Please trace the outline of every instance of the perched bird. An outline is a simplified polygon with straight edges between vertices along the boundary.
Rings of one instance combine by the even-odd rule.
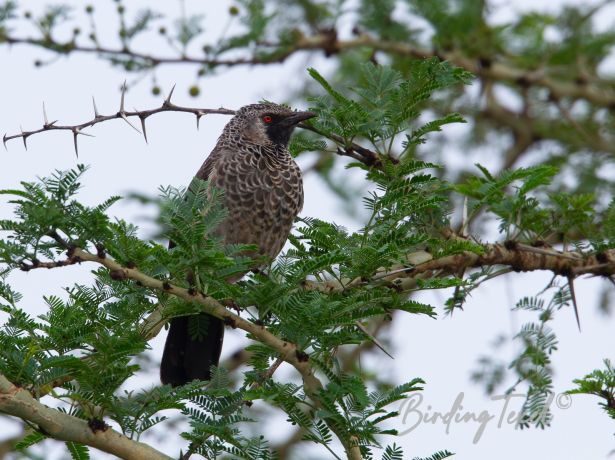
[[[208,182],[209,186],[222,190],[224,194],[223,205],[229,213],[214,231],[228,244],[253,244],[259,247],[259,255],[275,258],[282,248],[289,234],[293,222],[303,205],[303,189],[301,172],[289,153],[288,144],[292,132],[298,123],[316,115],[311,112],[297,112],[276,104],[265,103],[243,106],[225,127],[214,148],[195,176]],[[184,384],[194,379],[205,380],[210,379],[210,366],[218,364],[223,340],[224,325],[221,320],[210,315],[203,313],[198,315],[172,318],[161,364],[161,379],[163,383],[175,386]],[[207,332],[199,337],[189,335],[190,323],[197,321]],[[228,281],[237,281],[238,277]]]

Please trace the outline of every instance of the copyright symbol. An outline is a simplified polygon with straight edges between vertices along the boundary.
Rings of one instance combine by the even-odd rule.
[[[571,407],[572,403],[572,399],[570,395],[566,393],[559,393],[556,397],[556,406],[560,409],[567,409]]]

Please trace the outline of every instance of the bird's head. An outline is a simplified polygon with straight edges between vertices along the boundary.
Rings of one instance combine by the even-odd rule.
[[[226,127],[227,134],[233,137],[238,136],[244,139],[259,145],[275,145],[285,147],[287,146],[291,135],[297,124],[315,116],[315,113],[306,111],[295,111],[283,106],[271,103],[263,103],[261,104],[254,104],[245,106],[239,109]]]

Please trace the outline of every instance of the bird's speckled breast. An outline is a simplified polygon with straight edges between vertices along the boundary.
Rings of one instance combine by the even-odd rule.
[[[226,243],[254,244],[258,246],[261,254],[274,258],[283,247],[295,218],[303,207],[303,189],[301,171],[286,150],[276,155],[266,154],[256,147],[245,151],[225,151],[214,165],[209,178],[211,185],[224,191],[224,205],[228,211],[228,215],[215,232],[224,238]]]

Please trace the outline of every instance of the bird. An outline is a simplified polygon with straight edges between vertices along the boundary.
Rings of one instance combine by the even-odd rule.
[[[301,171],[289,152],[288,145],[293,130],[299,123],[317,115],[309,111],[294,111],[287,107],[272,103],[249,104],[239,109],[224,128],[215,146],[196,174],[197,178],[208,181],[208,187],[213,187],[223,192],[222,204],[228,213],[213,232],[226,244],[248,244],[257,246],[258,250],[250,256],[261,261],[263,257],[273,260],[281,250],[287,239],[294,221],[303,206],[304,197]],[[177,386],[196,380],[209,380],[211,376],[210,366],[219,364],[224,332],[224,321],[205,313],[196,315],[176,317],[171,319],[161,363],[160,376],[162,383]],[[205,334],[190,335],[195,325]],[[241,274],[226,281],[235,282],[245,274]]]

